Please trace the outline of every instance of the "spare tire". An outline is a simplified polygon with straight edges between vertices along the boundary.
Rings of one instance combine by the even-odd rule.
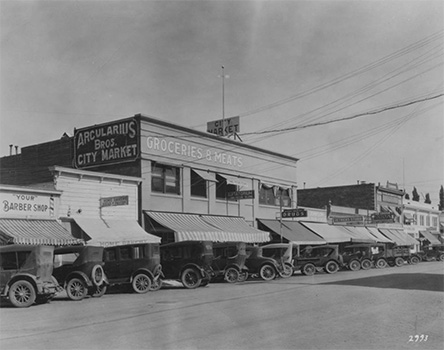
[[[104,271],[101,265],[95,265],[92,270],[91,274],[91,278],[94,285],[97,286],[97,287],[102,285],[104,281]]]

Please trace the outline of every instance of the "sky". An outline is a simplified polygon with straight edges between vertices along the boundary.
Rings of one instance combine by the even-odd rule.
[[[138,113],[206,132],[206,122],[236,116],[240,117],[240,138],[244,143],[299,158],[297,174],[299,188],[350,185],[362,181],[384,185],[388,182],[396,183],[410,194],[415,186],[423,199],[428,192],[434,205],[438,205],[440,188],[444,183],[444,112],[443,108],[444,78],[444,1],[341,1],[122,1],[8,1],[0,0],[0,156],[9,156],[11,144],[23,147],[59,139],[64,133],[73,134],[74,129],[128,117]]]

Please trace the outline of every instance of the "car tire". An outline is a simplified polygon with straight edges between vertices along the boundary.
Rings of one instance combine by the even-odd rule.
[[[225,272],[224,277],[225,281],[229,283],[233,283],[238,282],[239,278],[239,272],[236,268],[232,267],[229,267]]]
[[[400,267],[404,265],[404,259],[400,257],[396,257],[394,263],[395,261],[395,265],[398,267]]]
[[[100,286],[95,287],[92,293],[91,292],[91,296],[96,298],[101,297],[105,294],[107,290],[107,286],[103,284]]]
[[[92,270],[91,275],[91,279],[94,285],[97,287],[102,285],[104,281],[104,271],[101,265],[95,265]]]
[[[66,292],[68,297],[72,300],[77,301],[81,300],[85,298],[88,292],[87,287],[84,281],[78,278],[73,278],[68,281],[66,288]]]
[[[387,265],[387,263],[385,259],[380,258],[380,259],[377,260],[375,264],[376,268],[377,268],[381,269],[386,267]]]
[[[293,274],[293,268],[290,264],[286,263],[285,262],[282,268],[282,272],[281,270],[280,273],[279,273],[282,278],[288,278],[292,276]]]
[[[339,269],[339,266],[337,262],[331,260],[326,263],[324,267],[324,271],[330,274],[336,273]]]
[[[160,277],[158,278],[153,280],[151,284],[150,291],[157,291],[161,289],[163,282],[161,278]]]
[[[444,254],[441,254],[439,257],[440,262],[441,261],[444,261]]]
[[[266,281],[268,281],[273,280],[276,276],[276,272],[275,268],[272,265],[268,264],[264,264],[260,269],[259,274],[262,279]]]
[[[248,278],[248,272],[240,272],[239,275],[238,282],[245,282]]]
[[[372,267],[372,263],[371,260],[367,259],[363,259],[365,260],[362,260],[361,264],[361,268],[364,270],[368,270]]]
[[[354,259],[355,260],[350,261],[349,265],[349,269],[352,271],[357,271],[361,269],[361,264],[358,260]]]
[[[200,274],[196,269],[192,268],[186,268],[182,273],[181,277],[181,281],[184,286],[189,289],[194,289],[199,287],[202,282],[202,278]]]
[[[143,273],[138,273],[140,274],[135,275],[132,281],[132,285],[133,291],[139,294],[143,294],[148,292],[150,290],[151,286],[151,280],[149,276]]]
[[[9,295],[9,300],[13,306],[21,308],[28,307],[32,305],[36,299],[36,292],[33,285],[29,282],[25,280],[18,280],[12,284],[9,290],[8,297]]]
[[[301,267],[301,273],[307,276],[312,276],[316,273],[316,269],[315,265],[311,263],[308,263]]]
[[[419,258],[416,256],[412,256],[410,259],[410,263],[413,265],[415,265],[419,263]]]

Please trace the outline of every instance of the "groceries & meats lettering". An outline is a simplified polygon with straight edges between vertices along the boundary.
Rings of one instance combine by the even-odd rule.
[[[233,154],[200,147],[191,144],[185,143],[175,140],[170,140],[163,138],[148,136],[146,139],[146,145],[149,150],[173,154],[182,157],[192,158],[198,160],[204,160],[211,162],[218,163],[239,168],[243,166],[243,158]]]
[[[135,160],[139,154],[139,148],[138,144],[139,140],[139,130],[137,121],[133,119],[129,119],[115,123],[90,127],[76,131],[74,139],[75,141],[75,167],[82,168],[118,162]]]

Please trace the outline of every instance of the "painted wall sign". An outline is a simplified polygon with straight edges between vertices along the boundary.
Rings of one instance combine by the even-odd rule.
[[[243,165],[243,158],[233,153],[195,145],[178,139],[157,137],[153,136],[146,136],[146,145],[149,150],[159,152],[160,154],[165,153],[181,157],[182,159],[203,160],[213,163],[217,163],[237,168],[241,168]]]
[[[245,190],[243,191],[238,191],[228,192],[227,195],[228,199],[254,199],[254,190]]]
[[[240,131],[240,127],[239,116],[228,118],[213,121],[207,122],[207,132],[221,136],[224,136],[239,132]]]
[[[394,222],[394,214],[390,212],[379,212],[381,213],[377,213],[371,214],[371,222],[374,223],[389,223]]]
[[[54,197],[49,195],[17,193],[2,193],[0,195],[1,210],[0,211],[2,217],[14,217],[18,218],[23,217],[27,217],[50,218],[54,216]]]
[[[139,145],[140,135],[138,123],[135,119],[128,119],[112,123],[99,125],[76,130],[74,137],[75,166],[78,168],[83,168],[120,162],[135,160],[139,155]]]
[[[307,217],[307,211],[304,209],[297,208],[295,209],[284,209],[282,213],[282,218],[301,217]]]
[[[114,197],[100,198],[100,208],[104,207],[117,206],[128,205],[129,203],[129,196],[118,196]]]

